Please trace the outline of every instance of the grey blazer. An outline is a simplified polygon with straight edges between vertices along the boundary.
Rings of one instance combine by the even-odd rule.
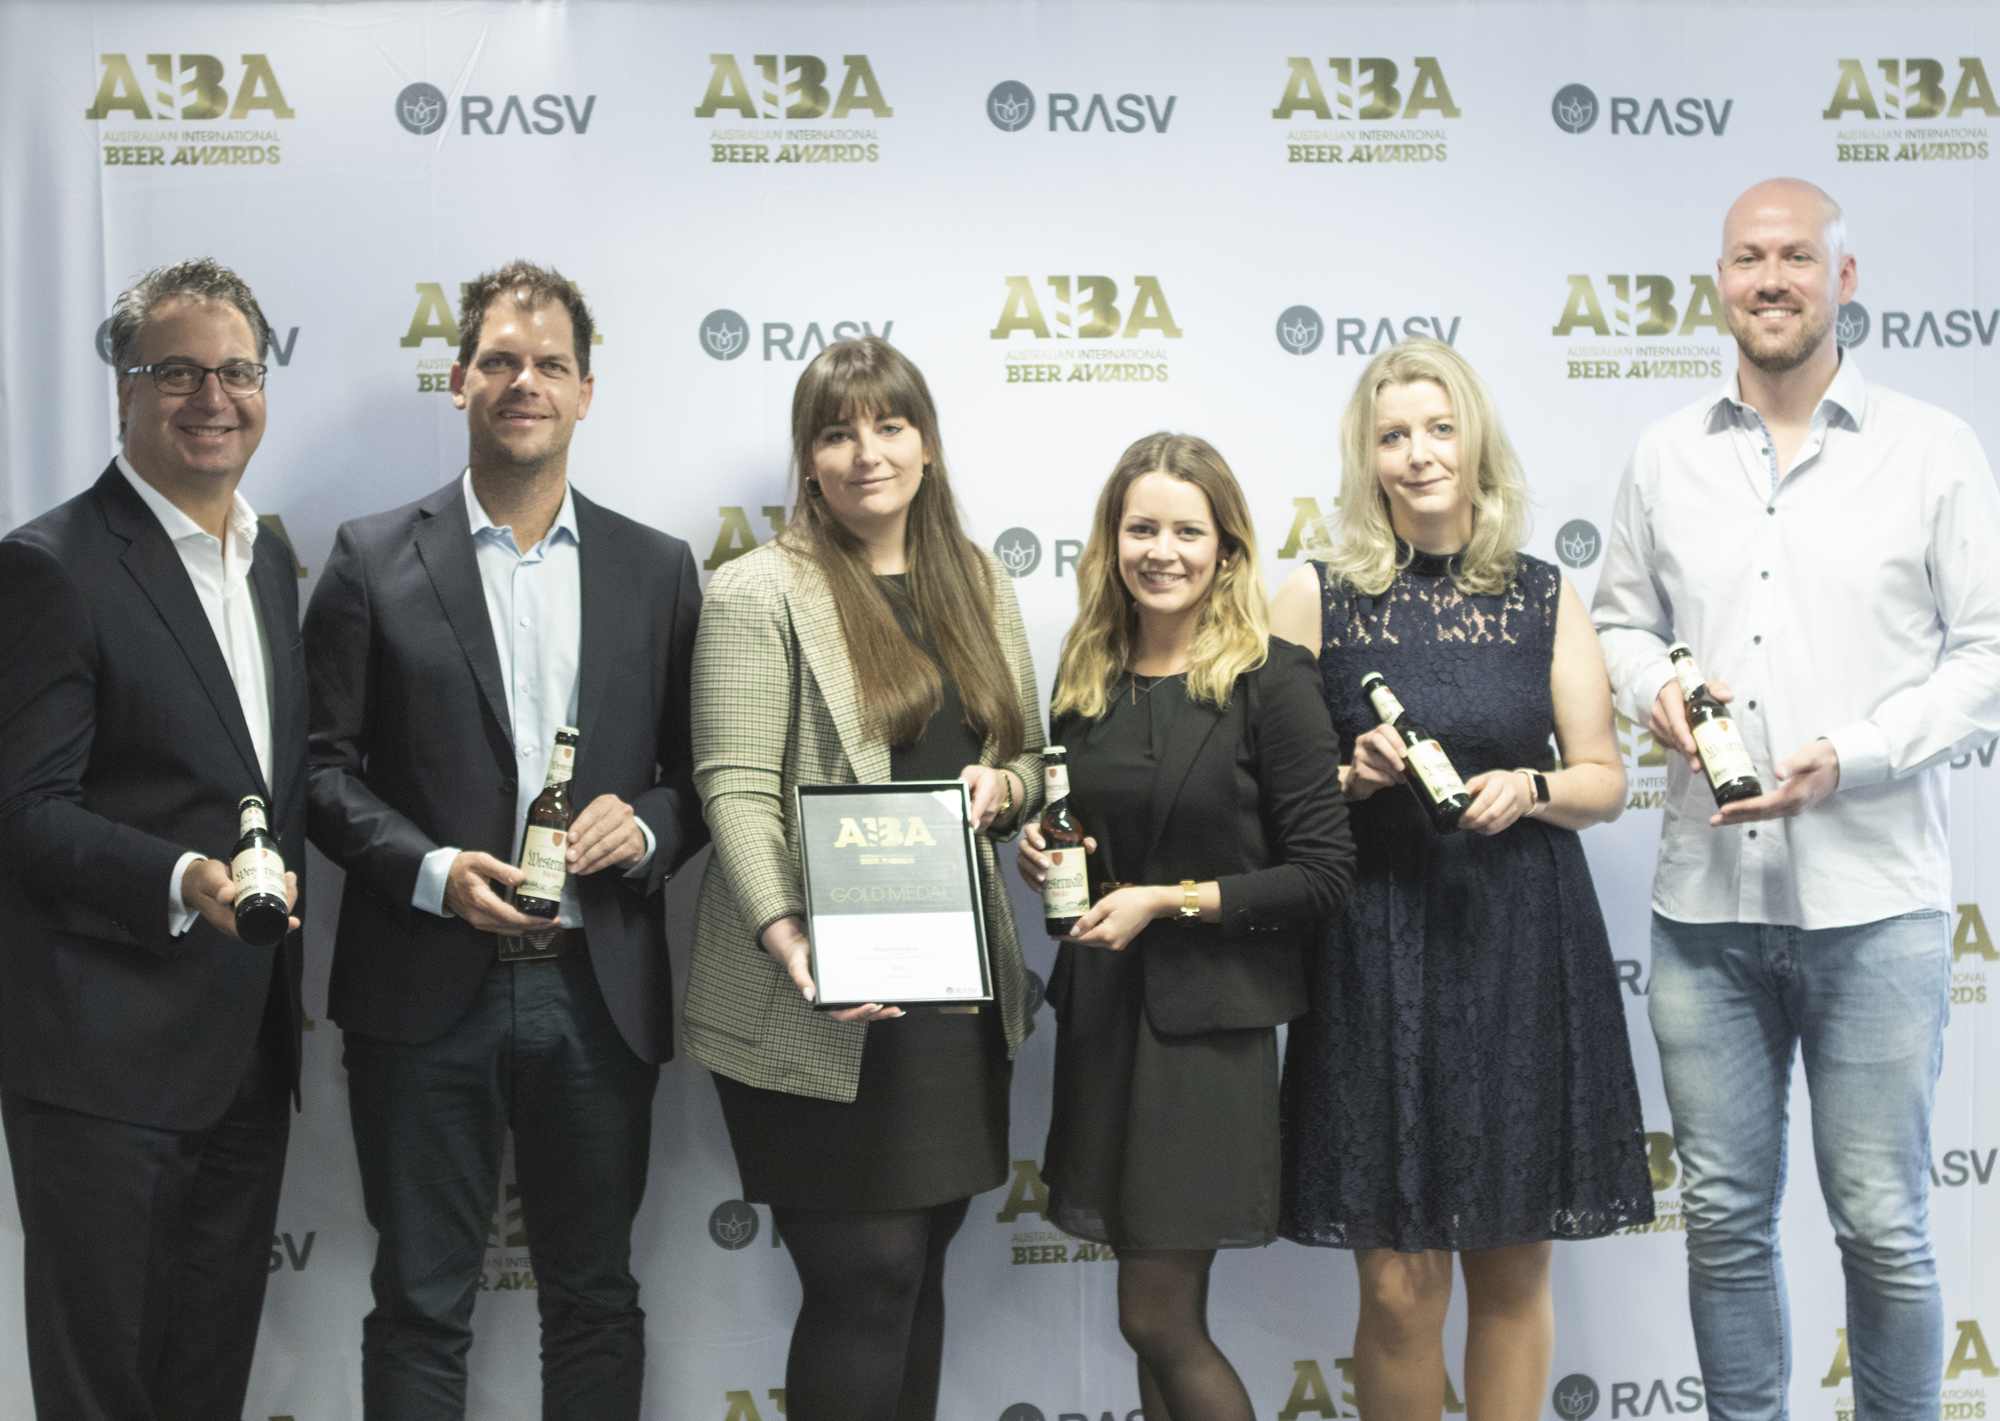
[[[753,1086],[843,1102],[855,1099],[868,1023],[836,1023],[807,1005],[783,968],[759,945],[761,931],[781,918],[806,912],[792,792],[800,784],[885,782],[891,778],[890,746],[868,733],[835,605],[818,568],[774,542],[748,553],[716,572],[707,590],[693,660],[694,777],[716,848],[700,888],[683,1035],[690,1054],[714,1071]],[[1027,1033],[1025,968],[991,839],[979,839],[980,873],[996,993],[1010,1059]],[[1024,751],[1004,766],[1018,773],[1029,795],[1022,814],[1039,813],[1043,787],[1038,696],[1026,636],[1009,577],[992,560],[999,641],[1018,683],[1025,733]]]

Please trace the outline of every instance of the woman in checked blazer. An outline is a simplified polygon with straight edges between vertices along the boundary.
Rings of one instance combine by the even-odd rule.
[[[684,1040],[714,1075],[747,1200],[769,1204],[804,1285],[786,1372],[793,1421],[934,1417],[942,1346],[944,1253],[973,1196],[1006,1178],[1010,1063],[1027,1032],[1026,973],[990,838],[977,841],[996,1002],[981,1007],[869,1006],[829,1013],[812,1010],[794,786],[958,778],[967,782],[975,831],[1008,831],[1039,809],[1042,785],[1036,681],[1009,577],[962,533],[941,452],[934,407],[921,373],[886,341],[874,338],[832,344],[803,373],[794,396],[795,514],[781,537],[718,570],[707,591],[693,670],[695,778],[717,849],[700,890]]]

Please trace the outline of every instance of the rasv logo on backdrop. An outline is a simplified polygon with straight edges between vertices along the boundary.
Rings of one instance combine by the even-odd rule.
[[[1965,349],[1975,342],[1982,347],[1991,347],[2000,329],[2000,307],[1982,311],[1966,307],[1943,311],[1883,310],[1879,316],[1880,348],[1886,350],[1921,348],[1927,344],[1942,349]],[[1857,301],[1842,306],[1835,334],[1842,346],[1851,348],[1867,342],[1874,324],[1868,310]]]
[[[1609,134],[1643,136],[1658,132],[1660,136],[1723,136],[1733,108],[1733,99],[1724,99],[1719,110],[1712,99],[1685,97],[1674,101],[1671,116],[1666,98],[1654,98],[1644,107],[1645,117],[1641,127],[1642,99],[1615,95],[1610,100]],[[1555,124],[1566,133],[1581,134],[1592,130],[1602,110],[1595,92],[1581,83],[1572,83],[1557,91],[1550,105]]]
[[[1172,117],[1177,98],[1169,94],[1162,105],[1150,94],[1122,93],[1110,105],[1102,93],[1092,93],[1086,102],[1079,94],[1051,92],[1047,95],[1047,131],[1090,132],[1137,134],[1150,129],[1157,134],[1165,134]],[[1021,82],[1007,79],[994,87],[986,99],[986,112],[990,121],[1004,132],[1019,132],[1033,119],[1037,106],[1033,92]]]
[[[255,115],[261,120],[289,120],[294,118],[267,54],[243,54],[232,100],[230,70],[219,57],[208,54],[147,53],[142,60],[154,83],[150,90],[142,83],[129,55],[122,53],[100,54],[101,77],[94,100],[83,112],[89,121],[121,119],[136,123],[244,123]],[[275,166],[281,159],[276,129],[205,128],[176,131],[147,128],[104,129],[101,138],[104,166]]]
[[[1865,60],[1841,58],[1832,96],[1820,117],[1847,124],[1863,120],[1887,124],[1906,124],[1911,121],[1962,120],[1974,112],[1985,117],[2000,117],[2000,107],[1981,58],[1960,56],[1954,86],[1948,99],[1945,90],[1948,74],[1945,62],[1930,58],[1881,58],[1874,62],[1879,79],[1871,83]],[[1978,122],[1945,123],[1920,126],[1842,129],[1836,132],[1836,160],[1843,162],[1934,161],[1984,161],[1991,155],[1988,127]]]
[[[1120,283],[1108,276],[1048,276],[1043,280],[1049,298],[1045,307],[1028,276],[1006,276],[1007,290],[997,322],[988,335],[1003,342],[1022,332],[1039,341],[1137,340],[1150,335],[1159,340],[1180,340],[1184,334],[1172,315],[1160,277],[1147,275],[1134,276],[1128,314],[1120,309]],[[1059,353],[1041,350],[1010,350],[1004,358],[1005,383],[1090,382],[1164,382],[1168,377],[1168,350],[1163,346],[1102,348]]]
[[[1082,1410],[1063,1410],[1048,1414],[1033,1403],[1023,1401],[1012,1404],[1000,1413],[998,1421],[1049,1421],[1052,1414],[1055,1421],[1093,1421],[1093,1413],[1098,1421],[1121,1421],[1118,1412],[1110,1408]],[[1124,1414],[1123,1421],[1144,1421],[1144,1410],[1136,1408]]]
[[[1702,1381],[1698,1374],[1680,1377],[1669,1392],[1669,1381],[1663,1378],[1650,1381],[1620,1381],[1611,1383],[1609,1416],[1614,1421],[1621,1417],[1671,1416],[1677,1413],[1691,1413],[1705,1409]],[[1557,1383],[1551,1394],[1551,1406],[1562,1421],[1587,1421],[1598,1409],[1602,1393],[1596,1380],[1585,1374],[1573,1373]]]
[[[461,331],[443,283],[418,281],[414,287],[417,298],[416,307],[408,328],[398,342],[400,348],[421,350],[427,340],[437,339],[447,347],[447,354],[421,356],[416,363],[417,393],[449,394],[449,373],[460,345]],[[604,331],[600,325],[593,332],[590,344],[594,347],[604,344]],[[467,283],[458,285],[462,297]]]
[[[573,95],[540,94],[530,101],[534,118],[519,95],[508,95],[499,101],[497,120],[495,97],[469,94],[460,98],[460,133],[471,136],[476,125],[480,133],[493,137],[508,134],[553,136],[569,130],[579,136],[588,133],[597,96],[586,95],[580,109]],[[441,89],[422,81],[407,85],[396,97],[394,111],[399,124],[410,133],[424,137],[444,127],[450,104]]]
[[[1601,337],[1689,337],[1705,330],[1726,338],[1729,330],[1712,274],[1690,274],[1686,296],[1680,295],[1672,278],[1658,274],[1568,275],[1568,293],[1551,334],[1572,339],[1583,330]],[[1723,348],[1719,343],[1675,343],[1570,346],[1565,352],[1568,379],[1720,379],[1723,372]]]
[[[295,1242],[292,1233],[273,1234],[268,1273],[278,1273],[288,1262],[292,1271],[301,1272],[306,1269],[316,1238],[316,1230],[304,1233],[302,1242]]]
[[[1279,102],[1270,112],[1272,119],[1297,123],[1309,117],[1334,127],[1294,129],[1286,133],[1288,163],[1441,162],[1447,160],[1446,131],[1435,127],[1389,127],[1359,131],[1338,126],[1358,122],[1411,124],[1433,113],[1442,121],[1461,117],[1437,57],[1417,56],[1406,80],[1397,61],[1387,57],[1331,58],[1326,61],[1326,81],[1312,58],[1297,56],[1288,58],[1289,71]]]
[[[1444,318],[1433,316],[1408,316],[1401,319],[1382,316],[1374,318],[1337,317],[1333,323],[1336,355],[1372,355],[1382,349],[1414,337],[1433,337],[1453,346],[1463,317],[1452,315],[1447,326]],[[1281,311],[1274,330],[1280,347],[1291,354],[1305,356],[1321,347],[1328,325],[1313,307],[1296,304]]]
[[[1017,579],[1029,576],[1037,570],[1043,560],[1043,542],[1032,529],[1018,526],[1003,531],[994,541],[992,550],[1010,576]],[[1079,561],[1084,544],[1080,539],[1060,538],[1054,540],[1054,576],[1063,578]]]
[[[726,113],[748,121],[844,120],[865,112],[873,120],[895,116],[866,54],[842,55],[843,73],[837,97],[831,95],[829,62],[815,55],[751,55],[751,69],[762,81],[754,91],[734,53],[710,54],[711,72],[704,96],[693,112],[697,119],[716,120]],[[764,129],[714,128],[708,136],[712,163],[854,163],[879,161],[880,131],[871,126]]]
[[[801,332],[793,323],[778,321],[762,323],[762,357],[766,362],[775,358],[798,362],[825,348],[830,340],[839,341],[875,335],[872,321],[839,320],[826,323],[826,331],[818,321],[807,322]],[[730,308],[718,308],[703,318],[699,329],[702,352],[719,361],[734,360],[750,349],[750,323],[741,315]],[[883,322],[882,339],[890,339],[894,319]]]
[[[1559,529],[1555,541],[1555,551],[1560,562],[1571,569],[1582,569],[1595,561],[1602,549],[1603,543],[1602,536],[1595,525],[1584,519],[1572,519]]]

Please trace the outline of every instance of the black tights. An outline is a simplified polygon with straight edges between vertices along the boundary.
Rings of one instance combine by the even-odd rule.
[[[924,1209],[892,1212],[851,1212],[774,1208],[774,1219],[800,1275],[804,1296],[792,1337],[786,1372],[788,1421],[934,1421],[938,1397],[944,1325],[943,1272],[946,1248],[966,1217],[968,1198]]]
[[[1251,1401],[1234,1369],[1209,1336],[1206,1319],[1208,1282],[1215,1251],[1125,1251],[1119,1253],[1118,1291],[1120,1331],[1137,1354],[1141,1401],[1147,1421],[1253,1421]]]

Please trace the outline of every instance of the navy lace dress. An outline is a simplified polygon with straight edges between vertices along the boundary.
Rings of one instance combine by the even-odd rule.
[[[1435,834],[1410,792],[1396,786],[1349,806],[1358,864],[1347,912],[1329,926],[1311,970],[1312,1012],[1289,1031],[1282,1095],[1282,1235],[1301,1243],[1352,1249],[1472,1250],[1558,1238],[1594,1238],[1653,1216],[1642,1120],[1615,967],[1578,834],[1525,817],[1497,835]],[[1561,576],[1553,565],[1526,557],[1502,596],[1467,596],[1454,585],[1447,560],[1419,554],[1380,597],[1359,594],[1323,567],[1322,684],[1346,761],[1358,736],[1379,722],[1359,688],[1363,675],[1379,670],[1406,707],[1433,731],[1464,778],[1492,768],[1553,768],[1550,671]]]

